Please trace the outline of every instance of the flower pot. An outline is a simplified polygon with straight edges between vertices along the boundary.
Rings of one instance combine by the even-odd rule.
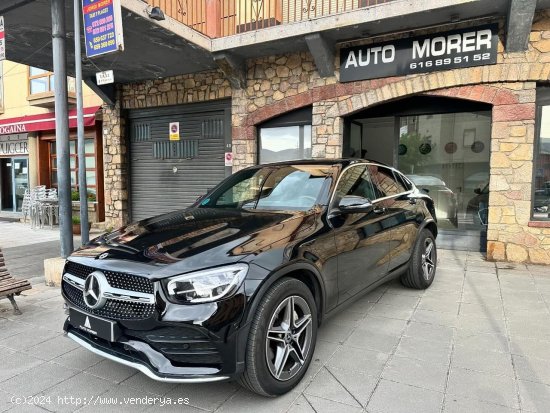
[[[81,225],[79,224],[73,224],[72,226],[73,230],[73,234],[76,235],[80,235],[81,233]],[[88,223],[88,230],[92,229],[91,228],[91,223]]]

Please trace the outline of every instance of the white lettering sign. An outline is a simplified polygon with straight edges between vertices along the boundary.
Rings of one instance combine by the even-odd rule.
[[[0,155],[23,155],[28,154],[28,143],[25,139],[25,141],[8,141],[4,142],[0,141]]]
[[[448,35],[447,37],[440,36],[433,38],[425,38],[422,42],[417,40],[413,41],[412,50],[412,56],[413,60],[417,59],[421,59],[433,56],[438,56],[456,54],[466,52],[483,51],[487,51],[491,50],[492,46],[491,42],[492,36],[491,30],[487,29],[477,31],[467,32],[461,35],[457,34]]]
[[[346,69],[352,66],[356,67],[361,66],[361,67],[370,65],[371,64],[376,65],[380,63],[392,63],[395,59],[395,47],[392,45],[387,45],[383,47],[379,47],[369,48],[365,50],[361,49],[357,52],[357,57],[354,50],[350,52],[345,66]]]
[[[109,71],[105,71],[96,73],[96,81],[97,85],[101,85],[110,84],[114,83],[114,74],[113,70],[107,70]]]
[[[1,135],[26,132],[26,128],[25,124],[13,124],[15,125],[0,126],[0,135]]]

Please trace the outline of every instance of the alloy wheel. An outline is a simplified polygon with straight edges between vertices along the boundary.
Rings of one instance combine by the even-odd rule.
[[[291,296],[284,299],[276,309],[270,321],[267,333],[266,342],[266,358],[269,369],[274,378],[280,381],[287,381],[294,377],[303,367],[311,349],[312,341],[312,319],[311,310],[307,302],[301,296]]]
[[[435,269],[435,244],[433,240],[427,237],[424,244],[424,251],[422,255],[421,263],[423,275],[428,282],[432,277],[434,273]]]

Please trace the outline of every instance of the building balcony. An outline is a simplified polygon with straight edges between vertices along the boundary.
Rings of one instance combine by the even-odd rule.
[[[158,7],[167,15],[174,19],[211,38],[224,37],[285,24],[301,22],[381,5],[397,0],[150,0],[149,4],[153,7]]]

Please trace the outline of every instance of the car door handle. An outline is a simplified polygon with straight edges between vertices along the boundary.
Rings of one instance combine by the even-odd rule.
[[[386,208],[382,207],[375,207],[373,210],[374,213],[377,214],[381,214],[385,212],[386,210]]]

